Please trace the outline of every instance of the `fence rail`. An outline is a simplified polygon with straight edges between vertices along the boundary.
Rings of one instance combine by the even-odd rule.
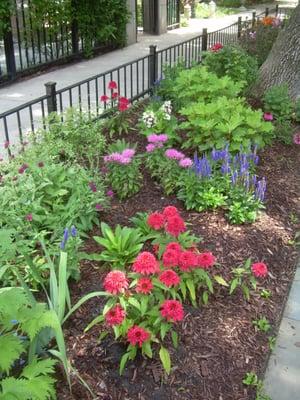
[[[41,128],[46,129],[45,118],[52,112],[56,112],[62,116],[65,109],[71,107],[76,107],[98,117],[107,109],[107,105],[100,102],[100,96],[108,94],[107,83],[113,80],[117,82],[120,96],[124,96],[133,101],[149,95],[156,81],[162,77],[165,65],[174,66],[180,62],[188,68],[195,63],[200,63],[204,52],[217,42],[225,44],[237,43],[243,29],[251,28],[256,20],[272,13],[281,16],[285,15],[283,10],[277,8],[273,10],[266,9],[265,13],[258,15],[253,14],[251,19],[247,19],[243,21],[240,17],[237,22],[216,31],[208,33],[204,28],[202,34],[164,49],[157,51],[156,46],[150,46],[149,54],[115,68],[68,86],[62,89],[56,90],[56,83],[50,82],[46,84],[46,94],[38,98],[0,114],[0,130],[4,135],[0,140],[9,142],[18,150],[27,140],[27,132],[34,133]],[[11,146],[7,149],[10,155]]]

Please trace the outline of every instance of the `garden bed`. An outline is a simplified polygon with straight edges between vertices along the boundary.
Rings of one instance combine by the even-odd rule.
[[[204,238],[199,250],[212,250],[221,266],[214,268],[226,278],[231,268],[240,264],[248,257],[266,262],[270,273],[263,286],[272,291],[271,299],[263,299],[257,291],[248,303],[238,291],[229,297],[227,289],[219,287],[206,306],[196,309],[185,304],[185,317],[183,323],[178,325],[180,345],[177,351],[170,348],[173,368],[170,376],[165,375],[158,359],[147,360],[140,357],[129,363],[122,376],[118,375],[118,364],[125,347],[109,339],[98,342],[100,331],[98,325],[86,334],[84,330],[88,323],[102,310],[103,300],[98,298],[90,301],[83,306],[71,317],[65,329],[68,352],[71,361],[98,399],[148,399],[247,400],[256,398],[254,391],[241,383],[247,372],[253,371],[260,375],[264,373],[270,350],[267,335],[255,330],[252,321],[264,315],[272,325],[271,335],[275,336],[294,272],[297,254],[293,242],[298,223],[300,154],[297,147],[275,144],[262,152],[258,175],[267,177],[268,193],[265,211],[256,222],[250,225],[235,226],[229,225],[222,211],[197,213],[185,211],[180,201],[173,197],[165,197],[160,187],[144,172],[144,184],[142,190],[134,197],[122,202],[114,198],[110,209],[99,217],[113,227],[117,224],[130,225],[129,219],[137,212],[159,210],[168,205],[175,205],[189,225],[192,232]],[[98,263],[85,261],[82,265],[80,282],[71,286],[74,301],[90,291],[102,289],[103,278],[107,271]],[[69,393],[66,383],[62,378],[58,385],[58,399],[88,399],[93,397],[78,382],[73,385],[73,398]],[[99,247],[91,237],[86,243],[86,252],[100,252]],[[99,234],[97,228],[91,235]]]

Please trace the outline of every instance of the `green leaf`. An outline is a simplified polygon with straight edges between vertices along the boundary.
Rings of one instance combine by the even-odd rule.
[[[175,348],[178,348],[178,335],[176,331],[172,330],[171,333],[172,341]]]
[[[209,296],[208,291],[204,291],[202,295],[202,298],[204,305],[208,304]]]
[[[145,354],[150,358],[152,358],[153,354],[151,346],[151,342],[149,341],[145,341],[147,342],[144,342],[142,346],[142,350],[143,354]]]
[[[161,325],[160,331],[161,339],[164,340],[166,334],[169,330],[171,328],[170,324],[163,322]]]
[[[140,311],[141,311],[141,305],[138,300],[133,297],[129,297],[128,302],[128,303],[132,305]]]
[[[228,287],[229,285],[225,280],[224,278],[218,275],[215,275],[214,278],[216,281],[218,283],[223,286],[224,286]]]
[[[104,320],[104,316],[102,315],[100,315],[98,316],[92,320],[84,330],[84,332],[86,332],[91,329],[91,328],[97,324],[103,322]]]
[[[128,352],[124,354],[121,359],[119,369],[119,373],[121,376],[123,372],[127,362],[130,356],[130,352],[129,354]]]
[[[169,374],[171,370],[171,364],[170,355],[167,349],[161,346],[159,353],[160,358],[163,366],[167,374]]]
[[[195,287],[194,283],[191,279],[187,279],[186,281],[186,285],[188,288],[190,295],[192,301],[195,301],[196,300]]]
[[[235,290],[238,285],[238,280],[239,279],[235,278],[231,281],[230,287],[229,294],[232,294]]]
[[[0,369],[8,374],[11,367],[15,360],[17,360],[25,349],[24,346],[18,337],[13,335],[12,332],[8,334],[0,336]]]

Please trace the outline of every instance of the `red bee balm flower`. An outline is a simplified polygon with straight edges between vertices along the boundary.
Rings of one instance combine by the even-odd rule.
[[[162,272],[159,278],[159,280],[163,283],[168,287],[175,286],[179,284],[180,282],[180,278],[175,271],[171,270],[166,270]]]
[[[128,330],[127,334],[127,338],[130,343],[130,344],[134,346],[138,344],[140,348],[141,346],[142,348],[142,344],[150,338],[150,333],[144,329],[136,325],[134,326]]]
[[[172,206],[168,206],[164,208],[163,213],[164,217],[166,218],[171,217],[177,215],[179,215],[178,209],[176,207]]]
[[[198,261],[197,256],[194,252],[190,251],[185,251],[181,253],[179,257],[179,268],[183,271],[188,271],[193,268],[194,268],[198,265]]]
[[[186,228],[185,224],[183,220],[180,216],[176,215],[172,216],[167,218],[166,232],[173,236],[177,237],[178,235],[186,230]]]
[[[215,264],[216,260],[215,256],[210,252],[206,252],[208,253],[203,253],[199,254],[197,258],[198,264],[199,267],[205,269],[206,269],[213,266]]]
[[[223,48],[223,45],[221,43],[217,43],[211,47],[211,51],[217,52],[218,51]]]
[[[100,101],[105,102],[107,102],[109,99],[110,98],[106,95],[102,95],[100,98]]]
[[[182,305],[179,301],[175,300],[167,300],[162,304],[161,309],[161,315],[169,321],[176,322],[176,321],[180,321],[184,318],[184,313]]]
[[[179,251],[170,249],[168,250],[166,250],[163,254],[162,260],[165,267],[174,267],[178,265],[179,261],[179,255],[180,255]]]
[[[112,89],[117,89],[117,83],[114,81],[110,81],[108,84],[108,89],[114,90]]]
[[[147,221],[148,224],[152,229],[157,230],[161,229],[164,225],[164,216],[156,211],[148,216]]]
[[[27,220],[25,221],[32,222],[33,221],[33,217],[32,214],[28,214],[29,215],[26,215],[25,219]]]
[[[126,314],[124,309],[118,304],[117,305],[111,308],[105,315],[105,320],[108,325],[113,326],[121,324],[125,318]]]
[[[153,286],[152,281],[148,278],[140,278],[137,283],[136,290],[136,292],[145,294],[149,294],[153,288]]]
[[[124,290],[128,288],[128,281],[124,272],[118,270],[114,270],[114,271],[109,272],[106,276],[104,280],[104,287],[106,291],[114,295],[116,295],[124,292]]]
[[[141,252],[137,257],[133,265],[133,271],[144,275],[149,275],[158,272],[159,268],[158,267],[158,262],[154,256],[154,255],[149,252]]]
[[[119,96],[118,92],[113,92],[111,97],[113,98],[111,99],[115,99],[119,97]]]
[[[167,244],[166,249],[166,251],[171,250],[178,251],[176,252],[181,252],[182,250],[180,244],[176,242],[169,242],[171,243]]]
[[[260,262],[258,263],[253,263],[251,267],[252,272],[255,277],[266,277],[268,274],[268,269],[265,263]]]

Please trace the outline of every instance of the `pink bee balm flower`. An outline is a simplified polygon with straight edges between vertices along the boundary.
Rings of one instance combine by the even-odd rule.
[[[154,134],[150,134],[147,138],[148,142],[151,143],[156,143],[160,141],[159,139],[159,135]]]
[[[293,140],[294,144],[300,145],[300,132],[296,133],[293,135]]]
[[[251,267],[251,270],[254,276],[257,277],[266,277],[268,274],[268,270],[267,265],[261,262],[257,262],[259,263],[253,263]]]
[[[128,158],[132,158],[135,154],[135,150],[133,149],[128,148],[128,149],[123,150],[122,155],[124,157]]]
[[[128,287],[128,281],[126,277],[125,273],[119,270],[113,270],[107,274],[104,280],[104,287],[106,291],[114,295],[116,295],[124,292]]]
[[[184,154],[180,152],[175,149],[168,149],[167,151],[166,149],[165,156],[171,159],[178,160],[184,159]]]
[[[263,119],[266,121],[273,121],[274,118],[272,113],[265,112],[263,115]]]
[[[25,221],[32,222],[33,221],[33,217],[32,214],[28,214],[29,215],[26,215],[25,219],[27,220]]]
[[[176,321],[180,321],[184,318],[184,313],[182,305],[179,301],[175,300],[165,300],[161,307],[161,315],[169,321],[176,322]]]
[[[162,134],[158,135],[158,138],[159,142],[164,143],[168,141],[168,135],[166,134]]]
[[[112,99],[117,99],[119,96],[118,92],[116,92],[112,93],[112,97],[111,95]]]
[[[113,197],[114,196],[114,192],[112,190],[108,190],[106,193],[108,197]]]
[[[132,346],[139,345],[137,346],[142,347],[142,344],[150,338],[150,333],[144,329],[136,325],[134,326],[128,330],[127,334],[127,338],[129,342]]]
[[[122,156],[120,160],[120,164],[126,165],[131,163],[132,159],[131,161],[131,158],[127,157],[124,157]]]
[[[180,283],[180,278],[176,272],[172,270],[169,269],[162,272],[159,277],[159,280],[167,286],[167,287],[176,286]]]
[[[137,293],[148,294],[152,291],[153,287],[153,285],[152,281],[148,278],[140,278],[137,282],[136,291]]]
[[[161,229],[164,225],[164,215],[157,212],[153,212],[155,213],[150,214],[147,219],[147,223],[152,229],[157,230]]]
[[[190,158],[184,158],[179,161],[179,166],[183,168],[188,168],[192,166],[193,162]]]
[[[98,203],[95,205],[95,209],[98,211],[102,210],[102,205]]]
[[[166,206],[163,211],[163,214],[165,218],[171,217],[177,215],[179,215],[179,213],[178,209],[174,206]]]
[[[125,310],[118,304],[117,304],[108,311],[105,315],[105,320],[106,322],[109,326],[113,326],[121,324],[125,318],[126,314]]]
[[[211,267],[215,264],[216,260],[215,256],[210,252],[206,252],[208,253],[203,253],[199,254],[197,258],[199,268],[207,269]]]
[[[146,151],[149,153],[154,151],[156,147],[153,143],[149,143],[146,147]]]

